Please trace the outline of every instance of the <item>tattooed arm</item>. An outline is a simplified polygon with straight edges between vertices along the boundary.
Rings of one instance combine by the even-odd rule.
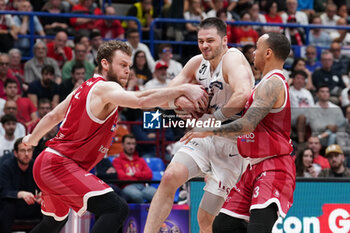
[[[280,79],[276,77],[272,77],[260,84],[255,92],[254,99],[252,104],[247,111],[243,117],[235,121],[225,125],[221,126],[221,128],[204,128],[198,129],[202,132],[195,132],[191,131],[186,134],[181,140],[182,141],[188,142],[193,138],[204,137],[212,135],[225,136],[235,136],[244,135],[254,131],[259,122],[274,108],[279,108],[284,104],[285,96],[284,85]]]

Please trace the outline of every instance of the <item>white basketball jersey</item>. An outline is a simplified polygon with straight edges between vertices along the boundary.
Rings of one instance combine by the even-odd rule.
[[[223,57],[211,76],[210,68],[210,64],[209,60],[202,59],[202,61],[196,73],[196,78],[197,82],[204,86],[209,96],[209,108],[213,108],[215,110],[225,105],[228,100],[229,100],[233,93],[231,88],[229,84],[224,81],[222,67]],[[234,48],[230,48],[226,53],[233,52],[240,53],[243,57],[243,55],[238,49]]]

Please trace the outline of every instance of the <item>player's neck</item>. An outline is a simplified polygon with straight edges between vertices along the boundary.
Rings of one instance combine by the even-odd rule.
[[[210,60],[209,63],[210,61],[210,66],[211,72],[215,72],[214,71],[217,67],[220,62],[221,62],[222,58],[227,51],[228,49],[228,47],[226,47],[222,50],[221,54],[213,59]]]
[[[271,71],[276,69],[279,70],[283,70],[283,64],[285,63],[274,61],[276,62],[272,62],[272,61],[270,62],[266,62],[263,70],[262,75],[263,77]]]

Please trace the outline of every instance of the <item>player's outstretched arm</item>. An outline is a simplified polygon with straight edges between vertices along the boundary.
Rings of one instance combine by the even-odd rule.
[[[48,132],[59,123],[63,120],[71,99],[73,94],[76,92],[74,90],[69,96],[52,110],[52,111],[45,115],[39,122],[31,134],[28,135],[23,138],[23,142],[27,145],[29,145],[36,146],[40,139]]]
[[[190,99],[194,103],[198,105],[203,106],[207,104],[208,97],[206,92],[198,85],[188,84],[184,84],[174,87],[161,88],[142,91],[135,92],[133,91],[125,91],[119,84],[111,82],[106,82],[98,86],[98,91],[106,103],[108,102],[113,104],[117,106],[135,108],[150,108],[167,106],[168,102],[178,97],[183,95]]]
[[[203,128],[199,129],[197,128],[193,131],[188,132],[181,140],[187,143],[193,138],[202,138],[208,136],[214,135],[223,136],[233,136],[233,137],[247,134],[253,132],[260,121],[274,108],[280,107],[283,103],[285,98],[284,93],[284,85],[280,79],[273,77],[260,85],[255,92],[254,99],[252,104],[247,111],[243,117],[228,124],[221,126],[221,128]]]

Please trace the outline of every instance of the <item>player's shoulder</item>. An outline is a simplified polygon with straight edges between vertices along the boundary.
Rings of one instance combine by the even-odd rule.
[[[195,73],[196,71],[199,67],[203,60],[204,60],[202,55],[197,55],[193,57],[186,63],[186,64],[183,71],[191,73]]]
[[[223,58],[224,60],[229,59],[241,59],[243,55],[243,57],[244,57],[243,53],[240,50],[236,48],[229,48],[225,54],[224,53]]]

